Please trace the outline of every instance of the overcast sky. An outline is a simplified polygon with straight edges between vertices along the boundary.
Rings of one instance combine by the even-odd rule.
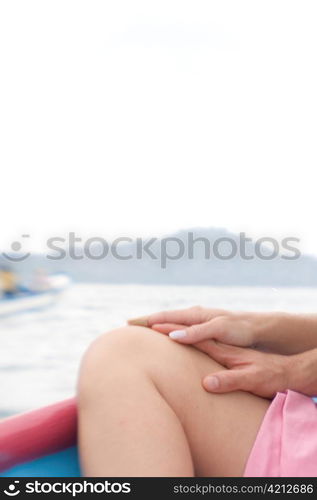
[[[1,215],[0,246],[5,247],[25,233],[31,234],[31,247],[40,248],[47,236],[76,231],[82,235],[97,236],[158,234],[194,226],[219,226],[256,235],[294,235],[303,238],[305,249],[317,254],[316,191],[317,83],[316,63],[317,41],[317,5],[316,1],[268,0],[233,1],[171,0],[101,0],[4,1],[0,2],[0,170],[0,201]]]

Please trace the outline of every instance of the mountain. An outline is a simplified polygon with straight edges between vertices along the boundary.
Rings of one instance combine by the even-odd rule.
[[[40,267],[50,272],[68,272],[75,282],[161,284],[231,286],[317,286],[317,259],[313,256],[302,254],[297,250],[298,242],[247,240],[245,235],[234,234],[224,229],[212,228],[195,228],[154,239],[148,238],[144,240],[123,241],[116,245],[114,241],[108,243],[108,254],[105,243],[97,239],[89,241],[82,245],[72,245],[70,241],[62,247],[54,241],[55,251],[52,243],[46,254],[33,254],[22,262],[10,263],[11,267],[25,279],[29,277],[33,270]],[[8,260],[2,255],[1,264],[7,264]],[[20,255],[12,252],[10,258],[16,258]],[[62,252],[66,252],[62,259]]]

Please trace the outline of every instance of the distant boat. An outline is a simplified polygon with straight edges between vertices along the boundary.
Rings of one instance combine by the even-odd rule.
[[[0,298],[0,317],[11,315],[23,312],[32,311],[42,309],[54,303],[56,297],[64,291],[70,285],[70,279],[67,275],[61,274],[57,274],[55,275],[49,276],[49,287],[42,291],[34,291],[30,289],[24,289],[23,292],[19,293],[8,298]]]

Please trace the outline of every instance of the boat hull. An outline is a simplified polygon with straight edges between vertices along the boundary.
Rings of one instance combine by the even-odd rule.
[[[0,477],[80,477],[80,470],[77,448],[77,409],[75,399],[70,399],[38,410],[5,419],[0,422]]]
[[[5,419],[0,422],[0,477],[81,477],[81,472],[77,444],[77,409],[75,399],[71,399],[34,411]],[[317,397],[313,399],[317,402]]]

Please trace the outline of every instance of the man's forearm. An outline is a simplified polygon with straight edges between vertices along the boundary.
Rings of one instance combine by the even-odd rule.
[[[258,347],[283,354],[295,354],[317,348],[317,314],[299,314],[277,313],[271,313],[269,314],[263,314],[262,322],[259,323],[256,334],[256,343]]]
[[[303,353],[289,357],[288,370],[288,388],[307,395],[313,396],[317,396],[317,348]]]

